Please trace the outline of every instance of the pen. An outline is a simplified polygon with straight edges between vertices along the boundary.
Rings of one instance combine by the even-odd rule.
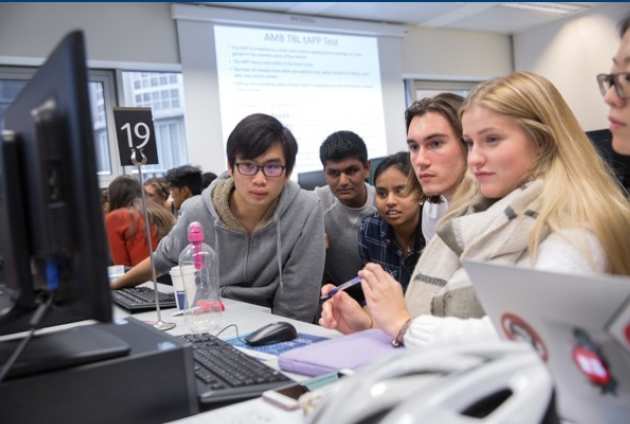
[[[332,289],[325,295],[323,295],[320,299],[321,302],[327,301],[329,299],[334,296],[337,292],[345,290],[361,282],[361,278],[357,276],[350,280]]]

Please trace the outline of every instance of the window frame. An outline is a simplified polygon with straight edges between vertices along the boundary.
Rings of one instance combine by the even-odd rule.
[[[113,115],[113,109],[118,103],[115,79],[115,74],[113,70],[95,69],[88,69],[88,82],[94,82],[101,83],[103,88],[103,95],[105,110],[105,123],[107,130],[107,136],[110,160],[111,171],[109,174],[103,173],[98,173],[99,187],[107,187],[112,180],[117,176],[122,174],[122,168],[120,164],[117,145]],[[0,79],[8,79],[28,81],[34,76],[38,68],[34,66],[18,66],[0,65]]]
[[[418,91],[424,90],[428,91],[451,92],[459,94],[463,91],[470,92],[475,86],[484,81],[483,79],[474,80],[470,80],[430,78],[406,78],[404,81],[404,86],[406,106],[409,107],[413,101],[420,100],[417,95]]]
[[[183,74],[181,70],[161,69],[121,68],[114,69],[117,83],[117,94],[119,101],[119,105],[125,107],[130,105],[126,104],[126,99],[124,89],[124,80],[123,73],[127,72],[157,74],[169,74],[168,79],[168,85],[176,84],[178,80],[172,81],[172,74],[179,74],[183,81]],[[143,169],[143,178],[158,177],[164,176],[169,168],[165,167],[157,171]],[[181,103],[182,114],[183,120],[182,124],[184,132],[183,142],[186,143],[185,132],[186,134],[186,105],[181,95],[179,99]],[[174,120],[175,116],[164,117],[157,119],[155,115],[160,113],[157,109],[153,109],[154,127],[157,136],[158,126],[158,120],[167,121]],[[137,166],[125,166],[124,173],[130,175],[138,175]],[[149,88],[147,89],[156,88],[151,86],[150,82],[152,78],[157,78],[158,84],[160,75],[153,75],[142,79],[142,81],[149,81],[146,87],[142,84],[142,89]],[[186,164],[190,164],[189,146],[185,144],[184,152],[185,160],[180,166]],[[158,95],[158,101],[161,102],[161,90]],[[172,110],[172,97],[169,97],[169,102]],[[142,92],[144,102],[144,97],[150,93]],[[181,93],[183,96],[183,88]],[[152,101],[152,98],[147,101]],[[169,91],[174,89],[168,89]]]

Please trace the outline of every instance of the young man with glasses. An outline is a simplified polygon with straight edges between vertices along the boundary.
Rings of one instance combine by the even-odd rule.
[[[376,213],[374,187],[366,183],[369,173],[369,165],[366,145],[360,136],[350,131],[338,131],[328,136],[320,147],[320,159],[324,168],[324,173],[327,185],[315,190],[324,214],[327,242],[325,273],[325,281],[337,285],[355,277],[362,266],[362,260],[359,255],[358,234],[362,218]],[[360,301],[364,298],[359,285],[347,290],[351,296]]]
[[[294,165],[298,146],[291,132],[276,119],[265,114],[255,114],[247,117],[237,124],[227,140],[228,175],[216,179],[202,194],[187,201],[182,207],[181,214],[175,227],[160,243],[153,257],[157,274],[164,273],[177,264],[178,256],[187,243],[187,227],[193,221],[199,221],[204,228],[205,240],[218,254],[222,296],[270,307],[273,313],[311,322],[316,315],[325,254],[323,217],[315,198],[299,188],[289,177]],[[134,285],[150,279],[150,266],[148,258],[112,284],[113,289]]]
[[[597,80],[602,94],[606,103],[610,109],[608,117],[613,138],[612,147],[616,152],[626,155],[630,155],[630,16],[627,16],[620,24],[621,43],[613,59],[612,73],[608,74],[601,74],[597,75]]]

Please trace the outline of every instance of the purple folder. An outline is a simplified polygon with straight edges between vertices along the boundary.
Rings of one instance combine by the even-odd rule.
[[[401,351],[400,347],[395,349],[391,344],[392,337],[380,330],[371,329],[349,335],[337,337],[285,352],[279,356],[278,361],[280,369],[289,372],[310,376],[317,376],[335,371],[344,368],[354,369],[379,360],[388,355]]]

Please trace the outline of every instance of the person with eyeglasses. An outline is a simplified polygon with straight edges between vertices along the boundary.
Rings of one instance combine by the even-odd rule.
[[[612,60],[613,62],[612,70],[610,74],[601,74],[597,75],[597,81],[604,100],[610,109],[608,117],[610,125],[610,129],[613,135],[612,147],[616,152],[626,155],[630,155],[630,15],[621,21],[620,26],[620,30],[621,42],[617,51]]]
[[[624,230],[630,227],[630,205],[558,90],[544,77],[528,72],[515,72],[509,75],[480,83],[469,95],[459,111],[467,157],[467,172],[449,202],[449,211],[439,224],[436,236],[430,240],[420,257],[404,295],[401,285],[378,264],[368,264],[358,273],[366,300],[366,309],[342,300],[344,293],[338,293],[323,305],[321,325],[347,333],[373,328],[381,329],[391,336],[393,345],[421,348],[495,340],[498,336],[477,297],[463,265],[466,259],[554,272],[588,275],[599,273],[630,275],[630,240]]]
[[[324,266],[325,251],[323,214],[315,197],[302,189],[289,179],[295,163],[298,145],[290,131],[277,119],[265,114],[252,114],[240,121],[228,137],[227,146],[228,172],[213,181],[200,195],[190,198],[182,205],[180,216],[174,228],[160,243],[154,255],[154,263],[158,274],[166,273],[177,264],[179,254],[187,244],[187,228],[192,221],[199,221],[204,229],[206,243],[213,247],[218,255],[221,295],[233,299],[270,307],[273,313],[312,323],[318,308],[319,292]],[[132,286],[150,279],[151,273],[149,260],[145,260],[112,284],[113,288]]]

